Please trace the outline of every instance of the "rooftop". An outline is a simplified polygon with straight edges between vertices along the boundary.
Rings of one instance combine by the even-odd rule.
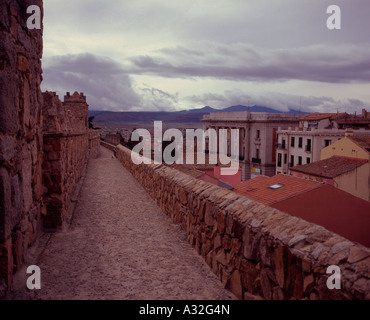
[[[334,119],[338,119],[346,117],[347,113],[312,113],[301,117],[301,120],[320,120],[328,118]]]
[[[304,165],[300,165],[290,168],[290,170],[321,177],[326,178],[334,178],[343,174],[354,170],[359,167],[368,162],[368,160],[364,159],[358,159],[354,158],[337,156],[333,156],[333,157],[323,160]]]
[[[370,153],[370,136],[368,135],[356,135],[355,136],[351,136],[347,137],[349,138],[355,143],[363,149]]]
[[[334,187],[326,184],[314,189],[302,193],[290,198],[281,201],[270,206],[279,210],[300,218],[312,223],[318,224],[331,231],[341,235],[350,240],[360,243],[370,248],[370,202],[366,201]]]
[[[317,182],[280,174],[272,177],[261,176],[245,181],[235,187],[234,191],[251,199],[267,205],[271,205],[302,193],[311,190],[321,187],[323,185]]]

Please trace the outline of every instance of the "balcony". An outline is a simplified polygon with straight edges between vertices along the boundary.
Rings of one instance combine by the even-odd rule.
[[[252,163],[261,164],[261,159],[257,158],[252,158]]]
[[[287,145],[285,144],[278,143],[277,145],[276,143],[276,148],[282,150],[287,150]]]

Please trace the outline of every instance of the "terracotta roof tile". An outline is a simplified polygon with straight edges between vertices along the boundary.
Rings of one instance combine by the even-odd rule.
[[[324,185],[321,187],[305,192],[293,197],[274,204],[271,206],[277,209],[310,222],[317,224],[350,240],[358,242],[370,248],[370,202],[354,196],[346,192],[329,185]]]
[[[344,113],[312,113],[301,117],[301,120],[320,120],[328,118],[335,119],[337,119],[345,117],[348,114]]]
[[[333,157],[323,160],[304,165],[300,165],[290,168],[290,170],[321,177],[326,178],[334,178],[338,176],[351,171],[368,162],[368,160],[364,159],[359,159],[346,157],[334,156]]]
[[[234,191],[251,199],[259,202],[268,205],[284,200],[299,194],[322,186],[323,184],[317,182],[280,174],[272,177],[260,176],[243,182],[234,188]],[[282,187],[276,189],[272,189],[271,186],[276,185],[281,183]]]
[[[370,152],[370,135],[357,135],[353,136],[349,136],[348,138],[349,138],[355,143],[363,149],[367,151],[368,152]]]

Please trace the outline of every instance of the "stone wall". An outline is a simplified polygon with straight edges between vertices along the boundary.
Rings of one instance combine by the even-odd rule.
[[[131,159],[131,151],[120,145],[117,148],[117,156],[123,165],[142,185],[162,209],[176,223],[182,224],[189,241],[223,283],[228,288],[241,299],[247,299],[257,296],[268,299],[370,299],[369,269],[370,265],[370,249],[354,243],[319,226],[250,200],[233,192],[193,178],[174,169],[161,165],[135,165]],[[341,270],[341,289],[328,290],[326,283],[329,276],[326,272],[328,265],[338,265]]]
[[[44,226],[53,228],[61,226],[72,195],[89,157],[97,156],[99,148],[99,132],[88,129],[87,120],[88,107],[85,95],[76,93],[71,96],[67,93],[63,104],[54,93],[42,93],[40,87],[42,79],[41,59],[42,55],[42,30],[29,30],[26,26],[28,16],[27,11],[28,6],[36,5],[43,9],[43,2],[39,0],[0,0],[0,7],[0,296],[10,289],[13,274],[21,269],[29,247],[36,241]]]
[[[102,146],[114,152],[115,154],[116,146],[116,145],[111,144],[105,141],[101,140],[100,143]]]
[[[113,145],[117,145],[121,143],[121,139],[122,139],[120,134],[107,133],[109,134],[105,134],[102,138],[102,140],[107,142],[108,143]]]
[[[13,272],[19,270],[21,266],[28,247],[33,244],[42,227],[42,217],[44,210],[42,203],[42,147],[43,143],[41,114],[42,98],[40,87],[42,79],[41,73],[42,41],[42,30],[30,30],[26,27],[27,15],[27,7],[32,4],[42,7],[42,0],[23,1],[9,0],[0,0],[0,7],[0,295],[3,290],[10,286]]]
[[[43,149],[44,153],[43,171],[44,191],[43,197],[46,208],[46,214],[43,225],[47,228],[61,228],[65,219],[68,211],[71,205],[71,198],[74,193],[78,182],[83,174],[88,161],[90,157],[97,157],[100,137],[99,131],[88,129],[87,117],[88,111],[88,107],[84,95],[76,92],[71,97],[68,92],[63,103],[61,102],[56,94],[52,92],[46,92],[43,94],[44,100],[43,108],[44,126],[44,145]]]

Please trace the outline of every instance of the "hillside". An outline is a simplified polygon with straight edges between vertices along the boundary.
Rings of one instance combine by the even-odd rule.
[[[290,110],[287,112],[281,112],[271,108],[260,106],[247,107],[240,105],[233,106],[223,109],[217,109],[207,106],[203,108],[186,110],[174,112],[123,112],[101,111],[89,111],[89,116],[94,116],[94,122],[128,123],[149,123],[155,121],[162,121],[166,123],[199,123],[205,114],[209,114],[211,112],[229,112],[248,111],[255,112],[278,113],[298,114],[300,112],[296,110]],[[301,114],[305,114],[303,111]]]

